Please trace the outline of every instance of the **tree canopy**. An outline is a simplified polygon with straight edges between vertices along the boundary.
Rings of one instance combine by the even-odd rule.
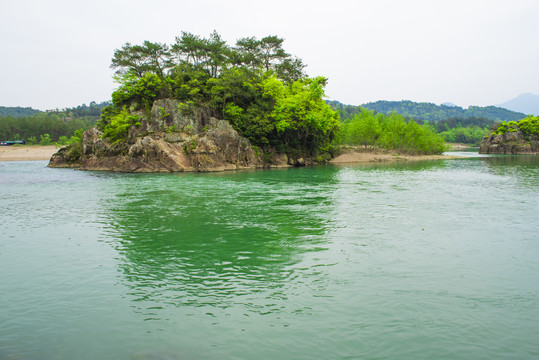
[[[376,146],[381,148],[392,149],[402,152],[414,154],[439,154],[446,150],[444,140],[440,135],[435,132],[434,128],[427,123],[421,125],[413,120],[406,121],[403,116],[394,112],[387,115],[378,113],[364,108],[360,108],[360,113],[355,115],[354,118],[345,120],[337,136],[336,141],[341,144],[354,145],[361,145],[367,147],[372,147]]]
[[[154,101],[163,98],[176,98],[188,106],[200,106],[210,108],[232,124],[237,131],[250,139],[253,144],[266,150],[275,149],[296,157],[314,157],[333,140],[339,125],[338,113],[324,102],[324,87],[328,79],[321,77],[310,78],[306,76],[302,60],[287,53],[283,47],[284,39],[272,35],[263,38],[247,37],[239,39],[234,46],[229,46],[215,30],[206,38],[185,31],[177,37],[174,44],[170,45],[145,41],[140,45],[125,44],[114,52],[110,68],[116,69],[116,77],[119,87],[112,95],[112,105],[104,110],[98,127],[109,134],[115,134],[115,124],[126,126],[126,110],[141,110],[149,112]]]

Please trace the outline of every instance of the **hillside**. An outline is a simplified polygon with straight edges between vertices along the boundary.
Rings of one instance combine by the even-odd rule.
[[[526,94],[521,94],[515,98],[498,105],[500,107],[514,111],[522,112],[523,113],[533,115],[539,115],[539,95],[528,93]]]
[[[44,138],[57,142],[64,137],[70,138],[76,131],[81,129],[86,130],[95,125],[100,117],[102,109],[111,103],[105,102],[99,103],[91,102],[90,105],[81,105],[76,107],[59,110],[49,110],[45,112],[32,109],[29,107],[25,108],[17,107],[0,107],[0,140],[4,141],[11,140],[24,140],[30,144],[38,142]]]
[[[20,117],[31,116],[35,114],[40,112],[39,110],[33,109],[30,107],[10,107],[0,106],[0,117],[5,117],[9,116],[14,117]]]
[[[394,111],[406,117],[420,120],[434,122],[451,118],[469,118],[471,117],[484,118],[494,121],[517,121],[527,116],[525,114],[516,112],[502,108],[493,106],[482,107],[476,106],[471,106],[467,109],[457,106],[438,105],[431,103],[404,100],[402,101],[378,101],[364,104],[360,106],[370,110],[374,110],[379,113],[387,114]],[[342,119],[352,118],[355,114],[359,113],[359,108],[355,106],[343,104],[337,101],[327,101],[334,109],[339,110]]]

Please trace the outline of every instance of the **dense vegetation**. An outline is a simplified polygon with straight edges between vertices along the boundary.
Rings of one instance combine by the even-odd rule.
[[[509,132],[514,132],[521,131],[525,139],[529,141],[532,140],[539,140],[539,116],[534,117],[530,116],[516,122],[512,121],[499,123],[494,128],[492,133],[496,135],[500,135]]]
[[[137,119],[130,117],[134,110],[148,113],[154,101],[163,98],[174,98],[182,101],[181,111],[188,111],[193,107],[204,107],[212,109],[221,117],[229,121],[238,132],[250,139],[252,143],[266,151],[276,150],[296,157],[317,155],[327,149],[339,128],[338,113],[334,111],[323,101],[326,79],[322,77],[308,78],[303,71],[305,66],[301,60],[286,53],[282,47],[283,39],[271,35],[260,40],[253,37],[239,39],[234,46],[227,45],[215,31],[207,38],[183,32],[172,46],[146,41],[141,45],[126,44],[115,51],[111,67],[117,70],[116,77],[119,87],[112,95],[112,105],[105,109],[97,127],[110,139],[119,140],[124,136],[126,127],[136,123]]]
[[[81,119],[74,119],[67,121],[53,114],[39,113],[33,116],[16,118],[12,117],[0,117],[0,139],[11,140],[25,140],[27,144],[35,144],[39,143],[43,145],[48,145],[54,142],[61,144],[67,144],[69,139],[74,136],[76,131],[81,129],[85,130],[92,127],[94,123]]]
[[[479,145],[483,137],[489,134],[490,128],[496,121],[485,117],[473,116],[463,117],[455,116],[436,121],[423,120],[429,114],[419,114],[417,118],[413,118],[419,125],[428,124],[448,142],[455,143],[462,143],[477,146]],[[351,120],[365,108],[358,106],[345,105],[336,101],[327,101],[333,108],[339,111],[341,119],[345,122]],[[402,115],[406,121],[411,121],[412,117]],[[416,111],[420,112],[420,107],[416,107]],[[411,103],[419,105],[421,103]],[[374,114],[378,113],[375,109]],[[443,105],[446,109],[448,106]],[[434,104],[428,104],[435,106]]]
[[[0,106],[0,117],[5,117],[9,116],[14,117],[31,116],[41,111],[34,109],[30,107],[8,107]]]
[[[444,139],[436,133],[434,129],[428,123],[421,125],[412,120],[406,121],[402,115],[394,113],[388,115],[380,114],[364,108],[360,108],[360,113],[355,115],[352,119],[347,119],[343,124],[337,140],[337,143],[351,145],[361,145],[365,147],[379,147],[414,154],[439,154],[446,150]]]
[[[29,144],[35,144],[39,143],[45,145],[53,143],[58,143],[62,145],[70,143],[73,136],[77,137],[75,132],[79,130],[86,130],[94,126],[99,118],[103,108],[110,104],[106,102],[99,103],[91,102],[89,106],[84,104],[73,108],[67,108],[63,110],[52,110],[45,112],[37,112],[28,116],[0,116],[0,140],[24,140]],[[15,108],[5,108],[11,110],[7,112],[13,114],[18,113]]]

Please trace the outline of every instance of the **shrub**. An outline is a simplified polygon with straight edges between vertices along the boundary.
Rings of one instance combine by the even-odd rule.
[[[82,144],[79,142],[78,142],[71,144],[68,148],[66,158],[67,162],[70,163],[78,162],[80,159],[82,155]]]
[[[34,145],[37,144],[37,140],[35,136],[31,136],[33,137],[28,137],[26,141],[26,143],[30,145]]]
[[[119,114],[115,115],[110,119],[110,123],[104,126],[103,137],[110,139],[114,143],[127,139],[128,132],[130,127],[138,123],[138,117],[130,114],[124,109]]]
[[[533,117],[532,118],[531,116],[526,118],[519,121],[518,125],[523,134],[526,139],[530,140],[531,138],[535,138],[539,137],[539,116]]]
[[[42,134],[40,138],[40,140],[39,144],[42,145],[51,145],[52,143],[52,141],[49,134]]]

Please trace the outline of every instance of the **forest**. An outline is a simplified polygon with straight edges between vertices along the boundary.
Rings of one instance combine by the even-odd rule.
[[[84,104],[76,107],[59,110],[51,110],[44,112],[39,111],[29,108],[4,108],[5,112],[9,116],[0,116],[0,140],[24,140],[28,144],[38,144],[47,145],[53,143],[57,143],[60,145],[67,145],[78,130],[86,130],[96,125],[97,122],[100,117],[102,109],[110,104],[109,102],[98,103],[92,102],[88,106]],[[27,109],[32,109],[29,113]],[[27,113],[31,115],[22,115]]]
[[[5,117],[9,116],[14,117],[31,116],[35,114],[40,112],[39,110],[33,109],[30,107],[10,107],[0,106],[0,117]]]
[[[413,120],[407,120],[401,115],[394,112],[388,115],[377,113],[371,110],[361,108],[359,113],[355,115],[352,119],[346,119],[343,124],[336,140],[337,144],[348,145],[359,145],[372,148],[377,147],[389,149],[393,149],[401,153],[422,154],[438,154],[447,150],[444,139],[436,133],[435,129],[427,123],[421,125]]]
[[[518,121],[527,115],[502,108],[493,106],[482,107],[476,106],[471,106],[466,109],[458,106],[436,105],[431,103],[406,101],[379,101],[363,104],[362,107],[381,113],[387,114],[395,111],[403,116],[425,121],[433,122],[455,117],[460,118],[469,118],[473,117],[480,118],[486,118],[495,121]]]
[[[376,114],[382,113],[388,115],[394,113],[398,113],[407,121],[413,120],[421,125],[426,124],[430,125],[435,131],[443,137],[446,142],[467,144],[471,146],[479,146],[483,137],[489,134],[491,127],[495,126],[500,121],[494,120],[498,117],[489,118],[489,112],[476,109],[486,109],[488,108],[473,107],[477,113],[485,116],[469,116],[465,115],[453,116],[448,115],[456,111],[444,112],[445,110],[457,108],[462,110],[462,108],[446,106],[445,105],[439,106],[429,103],[417,103],[408,101],[396,102],[384,102],[380,101],[372,104],[389,103],[397,103],[404,106],[382,107],[381,110],[392,110],[387,113],[371,109]],[[327,101],[334,109],[339,111],[342,122],[351,121],[356,115],[361,114],[362,110],[368,107],[360,106],[345,105],[337,101]],[[510,112],[510,118],[514,118],[523,119],[523,114]],[[437,113],[440,120],[432,120],[432,112]],[[500,108],[488,107],[501,110],[496,114],[506,114],[506,110]],[[415,117],[406,114],[416,113]]]

